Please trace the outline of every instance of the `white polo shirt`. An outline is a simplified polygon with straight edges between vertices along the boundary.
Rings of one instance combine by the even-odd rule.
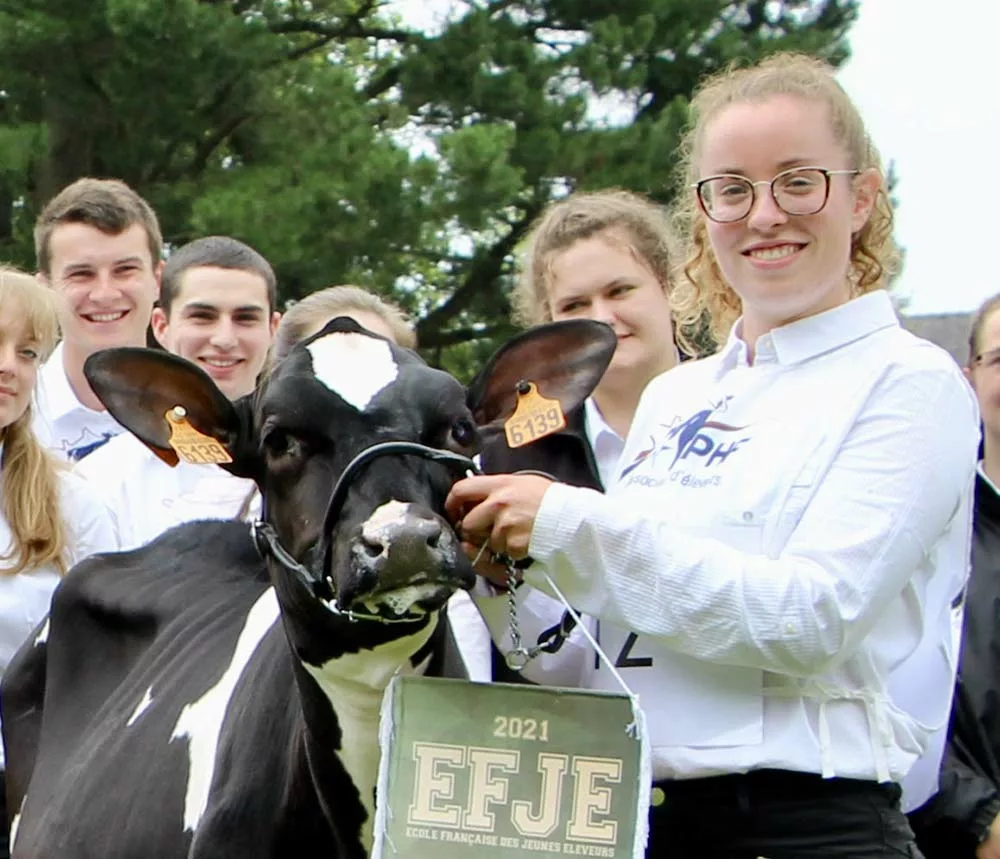
[[[48,566],[15,575],[0,574],[0,673],[5,672],[16,651],[48,613],[52,594],[61,577],[54,567]],[[117,550],[117,544],[111,520],[107,510],[91,489],[78,477],[68,472],[60,472],[61,501],[64,520],[68,530],[69,566],[94,553]],[[4,555],[10,552],[12,536],[6,519],[0,513],[0,546]],[[0,771],[4,764],[3,750],[0,746]]]
[[[776,329],[758,340],[752,366],[744,343],[733,335],[716,356],[681,365],[652,381],[642,397],[624,453],[620,478],[605,494],[558,484],[546,491],[528,548],[537,565],[525,578],[544,587],[538,571],[546,569],[576,608],[601,618],[601,640],[647,711],[655,777],[696,777],[768,767],[866,779],[899,781],[926,747],[931,733],[946,721],[956,664],[951,607],[968,574],[973,482],[979,431],[977,402],[955,364],[943,351],[901,329],[887,295],[880,290],[821,314]],[[919,659],[927,696],[902,703],[898,690],[910,659]],[[617,688],[602,666],[588,680],[596,688]]]
[[[33,430],[43,446],[64,460],[76,462],[82,459],[125,430],[107,411],[96,411],[80,403],[68,380],[63,362],[64,345],[60,343],[39,371],[33,422]]]
[[[77,465],[74,471],[87,481],[104,500],[111,512],[120,545],[123,551],[143,545],[175,525],[200,519],[230,519],[238,516],[249,496],[253,496],[247,516],[255,517],[260,514],[260,497],[252,480],[235,477],[216,465],[200,465],[181,462],[172,468],[158,458],[132,434],[126,432],[112,440]]]

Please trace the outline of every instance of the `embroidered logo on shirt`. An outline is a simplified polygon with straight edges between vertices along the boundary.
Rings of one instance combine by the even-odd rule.
[[[651,435],[649,447],[639,452],[631,463],[623,469],[620,477],[624,478],[648,460],[652,464],[659,453],[672,450],[674,455],[666,471],[671,470],[680,461],[693,457],[700,460],[703,467],[718,466],[743,445],[750,437],[728,440],[725,436],[717,437],[719,433],[731,433],[743,431],[747,426],[736,426],[712,419],[718,413],[724,411],[731,397],[727,397],[707,409],[701,410],[686,419],[677,416],[667,428],[666,438],[660,443]]]
[[[85,429],[78,438],[72,441],[63,439],[62,449],[67,459],[72,462],[78,462],[101,447],[115,436],[115,433],[105,432],[98,435],[89,429]]]

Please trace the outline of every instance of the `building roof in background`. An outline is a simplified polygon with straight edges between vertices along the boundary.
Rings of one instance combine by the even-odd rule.
[[[972,321],[973,313],[969,312],[906,316],[904,313],[900,317],[903,327],[915,334],[934,343],[948,351],[960,365],[964,365],[968,358],[968,339]]]

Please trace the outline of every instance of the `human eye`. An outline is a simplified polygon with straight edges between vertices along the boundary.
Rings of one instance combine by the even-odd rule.
[[[728,201],[741,199],[750,193],[750,187],[747,181],[738,177],[721,177],[713,181],[713,194]]]
[[[780,190],[795,194],[808,194],[818,189],[824,183],[824,174],[818,170],[807,169],[791,171],[781,175],[776,179]]]
[[[40,351],[34,346],[21,346],[18,351],[21,357],[29,361],[34,362],[40,359]]]
[[[561,303],[557,307],[557,312],[562,315],[565,315],[579,312],[585,308],[586,302],[581,299],[572,299]]]
[[[617,298],[626,296],[636,288],[635,284],[629,283],[620,283],[614,285],[609,289],[608,294],[610,297]]]

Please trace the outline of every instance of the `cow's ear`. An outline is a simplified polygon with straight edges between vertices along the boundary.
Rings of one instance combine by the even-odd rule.
[[[590,320],[568,320],[538,326],[507,342],[493,355],[468,389],[467,402],[479,427],[497,426],[513,414],[517,401],[517,385],[522,380],[535,383],[540,394],[548,398],[560,400],[564,413],[574,409],[590,394],[600,381],[615,351],[617,339],[611,327],[603,323]]]
[[[235,461],[226,467],[233,472],[241,471],[239,459],[244,456],[250,425],[247,414],[248,405],[231,403],[204,371],[191,362],[170,353],[145,348],[124,347],[99,351],[90,356],[84,364],[84,373],[94,392],[112,416],[168,464],[175,465],[179,459],[169,443],[171,428],[165,414],[176,406],[183,406],[188,421],[197,431],[219,441]]]

